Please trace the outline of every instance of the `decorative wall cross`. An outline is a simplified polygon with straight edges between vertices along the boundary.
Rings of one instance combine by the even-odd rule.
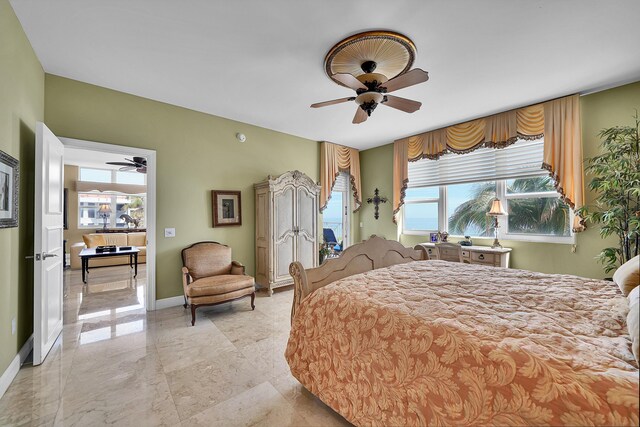
[[[374,198],[368,198],[366,202],[370,204],[373,203],[375,207],[374,213],[374,217],[376,220],[379,219],[379,204],[382,203],[386,203],[388,198],[384,197],[380,197],[378,188],[375,188],[374,194]]]

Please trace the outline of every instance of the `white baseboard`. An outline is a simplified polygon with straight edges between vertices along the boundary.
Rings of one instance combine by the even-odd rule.
[[[22,347],[0,378],[0,399],[2,397],[9,387],[17,374],[20,368],[26,359],[33,348],[33,335],[31,335]]]
[[[156,304],[155,306],[156,310],[172,307],[184,305],[184,297],[182,296],[176,296],[174,297],[167,298],[156,300]]]

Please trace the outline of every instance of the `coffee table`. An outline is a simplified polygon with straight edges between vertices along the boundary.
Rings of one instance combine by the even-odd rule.
[[[86,285],[86,275],[89,271],[89,259],[96,258],[107,257],[122,256],[129,255],[129,264],[131,268],[134,268],[134,278],[137,277],[138,265],[138,253],[141,251],[136,247],[132,245],[131,249],[122,249],[118,246],[115,252],[110,252],[96,253],[96,248],[84,248],[79,255],[81,257],[82,265],[82,280]]]

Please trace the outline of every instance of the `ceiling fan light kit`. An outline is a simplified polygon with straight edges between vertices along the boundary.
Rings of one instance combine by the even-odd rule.
[[[312,104],[313,109],[346,102],[355,101],[358,107],[353,120],[354,124],[362,123],[369,117],[378,105],[382,104],[409,113],[417,111],[421,106],[420,102],[385,94],[390,92],[427,81],[428,73],[420,69],[410,69],[415,59],[416,49],[412,41],[404,35],[389,31],[368,31],[351,36],[341,41],[331,48],[325,58],[325,71],[331,80],[340,85],[356,91],[356,96],[348,97]]]

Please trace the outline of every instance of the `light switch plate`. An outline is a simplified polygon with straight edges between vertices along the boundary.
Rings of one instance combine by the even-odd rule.
[[[164,231],[164,237],[167,238],[172,238],[176,236],[176,232],[175,228],[165,228]]]

